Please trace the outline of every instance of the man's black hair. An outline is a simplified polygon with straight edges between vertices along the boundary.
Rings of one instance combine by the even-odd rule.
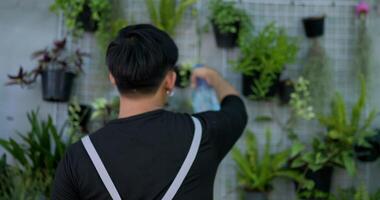
[[[115,79],[118,90],[122,94],[130,94],[134,92],[141,94],[150,94],[156,92],[168,71],[173,70],[178,58],[178,49],[172,38],[165,32],[149,24],[141,24],[128,26],[120,30],[117,37],[108,45],[106,56],[106,62],[110,72]]]

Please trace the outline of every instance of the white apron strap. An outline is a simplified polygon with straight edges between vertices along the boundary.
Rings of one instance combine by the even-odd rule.
[[[88,135],[82,138],[82,142],[90,158],[98,173],[106,188],[111,196],[113,200],[121,200],[121,198],[105,167],[98,154],[90,139]]]
[[[192,117],[194,124],[194,135],[190,149],[177,175],[162,199],[163,200],[172,200],[182,184],[190,169],[195,159],[198,152],[202,136],[202,127],[198,119],[194,117]],[[82,142],[88,154],[98,173],[106,188],[111,196],[113,200],[122,200],[106,169],[94,147],[88,135],[82,138]]]
[[[202,135],[202,127],[198,119],[194,117],[192,117],[192,119],[194,123],[194,134],[191,146],[186,158],[179,171],[177,175],[166,193],[162,199],[163,200],[172,200],[179,189],[188,173],[189,172],[192,165],[195,160],[196,156],[198,152],[201,141]]]

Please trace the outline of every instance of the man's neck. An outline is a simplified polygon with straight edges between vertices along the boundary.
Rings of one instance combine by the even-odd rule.
[[[164,101],[159,98],[134,98],[120,97],[120,103],[119,118],[125,118],[140,114],[151,111],[162,109],[164,105]]]

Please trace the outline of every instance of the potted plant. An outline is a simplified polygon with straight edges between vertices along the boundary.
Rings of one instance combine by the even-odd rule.
[[[48,116],[47,120],[40,120],[38,117],[38,112],[33,111],[27,114],[27,115],[30,126],[30,130],[26,134],[17,133],[21,140],[16,140],[12,138],[6,139],[0,139],[0,145],[7,153],[13,157],[17,164],[15,169],[22,174],[28,174],[29,181],[39,181],[43,186],[36,192],[45,196],[43,197],[50,198],[51,187],[55,172],[59,162],[63,157],[67,147],[74,142],[73,138],[70,135],[64,139],[63,132],[59,132],[54,124],[51,116]],[[22,188],[13,188],[17,190]],[[25,199],[23,198],[14,198],[17,199]]]
[[[31,71],[25,71],[21,66],[17,75],[8,75],[9,81],[6,85],[19,85],[23,86],[32,84],[36,81],[38,76],[41,75],[42,81],[42,87],[43,99],[47,101],[61,102],[65,102],[69,100],[74,79],[76,75],[82,72],[83,59],[87,54],[77,50],[73,53],[69,53],[66,48],[66,39],[55,41],[53,47],[37,51],[32,54],[32,58],[38,60],[37,67]]]
[[[118,115],[119,111],[119,107],[120,101],[119,97],[115,97],[110,100],[108,100],[104,98],[99,98],[95,100],[92,104],[93,110],[91,117],[92,120],[100,120],[103,125],[104,125],[111,120],[116,119]]]
[[[176,65],[175,70],[177,77],[176,81],[175,86],[179,88],[185,88],[189,86],[190,84],[190,79],[192,71],[193,64],[189,62],[186,62],[179,66],[177,66]]]
[[[159,28],[165,31],[169,34],[173,36],[175,35],[175,31],[176,27],[180,24],[184,15],[188,8],[190,8],[193,4],[197,2],[197,0],[180,0],[177,4],[176,0],[159,0],[157,7],[155,0],[145,0],[146,5],[149,13],[150,18],[153,24]]]
[[[355,149],[355,155],[358,160],[364,162],[373,162],[377,160],[380,156],[380,131],[378,128],[375,132],[377,133],[373,136],[369,137],[366,138],[366,142],[367,142],[369,146],[363,146],[355,145],[354,151]]]
[[[234,6],[233,2],[227,2],[220,0],[213,0],[209,2],[209,6],[211,13],[210,19],[214,31],[216,42],[218,47],[227,48],[232,48],[237,46],[237,42],[239,34],[239,30],[245,26],[247,21],[249,20],[244,11],[244,10],[239,9]]]
[[[247,33],[243,36],[239,37],[239,47],[241,52],[241,56],[235,63],[235,70],[243,74],[243,94],[254,100],[265,100],[272,97],[276,94],[281,73],[284,69],[286,64],[294,61],[295,60],[298,49],[297,43],[295,39],[288,36],[282,28],[277,28],[273,22],[264,28],[257,36],[253,36],[249,33]]]
[[[284,79],[286,80],[281,80],[279,83],[278,91],[279,97],[282,103],[284,104],[288,104],[290,102],[291,98],[291,94],[294,93],[295,89],[294,87],[294,83],[293,81],[289,79]]]
[[[371,194],[368,190],[368,188],[363,184],[361,184],[356,188],[339,189],[337,192],[337,194],[332,197],[331,200],[379,200],[380,198],[380,190],[377,191]]]
[[[321,16],[312,16],[304,18],[303,21],[304,29],[307,37],[310,38],[315,38],[323,36],[324,32],[324,28],[325,16],[323,15],[319,15]]]
[[[120,6],[113,5],[111,0],[55,0],[55,2],[51,5],[50,9],[55,13],[62,12],[65,19],[65,23],[68,30],[72,33],[75,38],[82,36],[84,32],[95,33],[100,47],[104,50],[108,44],[108,43],[117,33],[119,29],[127,25],[127,21],[121,17],[121,13]]]
[[[272,183],[275,178],[282,177],[297,181],[303,187],[309,188],[312,187],[312,183],[304,178],[302,174],[297,172],[298,171],[286,167],[287,160],[298,154],[300,149],[296,146],[277,153],[271,153],[270,150],[271,133],[267,129],[266,136],[266,143],[264,148],[262,158],[259,154],[258,145],[254,132],[248,131],[246,141],[246,152],[244,153],[236,148],[233,149],[232,154],[234,160],[235,160],[238,170],[238,180],[245,193],[246,200],[267,200],[267,195],[272,189]]]
[[[92,114],[92,107],[89,105],[84,104],[80,104],[76,101],[74,101],[69,104],[68,109],[69,121],[71,125],[72,128],[77,130],[81,133],[87,133],[89,132],[88,128],[88,124]]]

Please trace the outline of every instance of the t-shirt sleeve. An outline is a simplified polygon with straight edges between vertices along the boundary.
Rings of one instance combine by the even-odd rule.
[[[65,153],[65,157],[61,160],[56,170],[55,175],[53,186],[51,199],[56,200],[80,200],[77,185],[74,180],[75,180],[73,174],[71,160],[69,150]]]
[[[207,133],[205,134],[210,134],[209,139],[216,149],[218,159],[222,160],[226,155],[242,134],[244,130],[247,123],[248,118],[246,110],[244,103],[240,97],[233,95],[231,95],[224,98],[221,103],[221,107],[220,111],[211,111],[195,114],[194,116],[200,119],[204,128]]]

